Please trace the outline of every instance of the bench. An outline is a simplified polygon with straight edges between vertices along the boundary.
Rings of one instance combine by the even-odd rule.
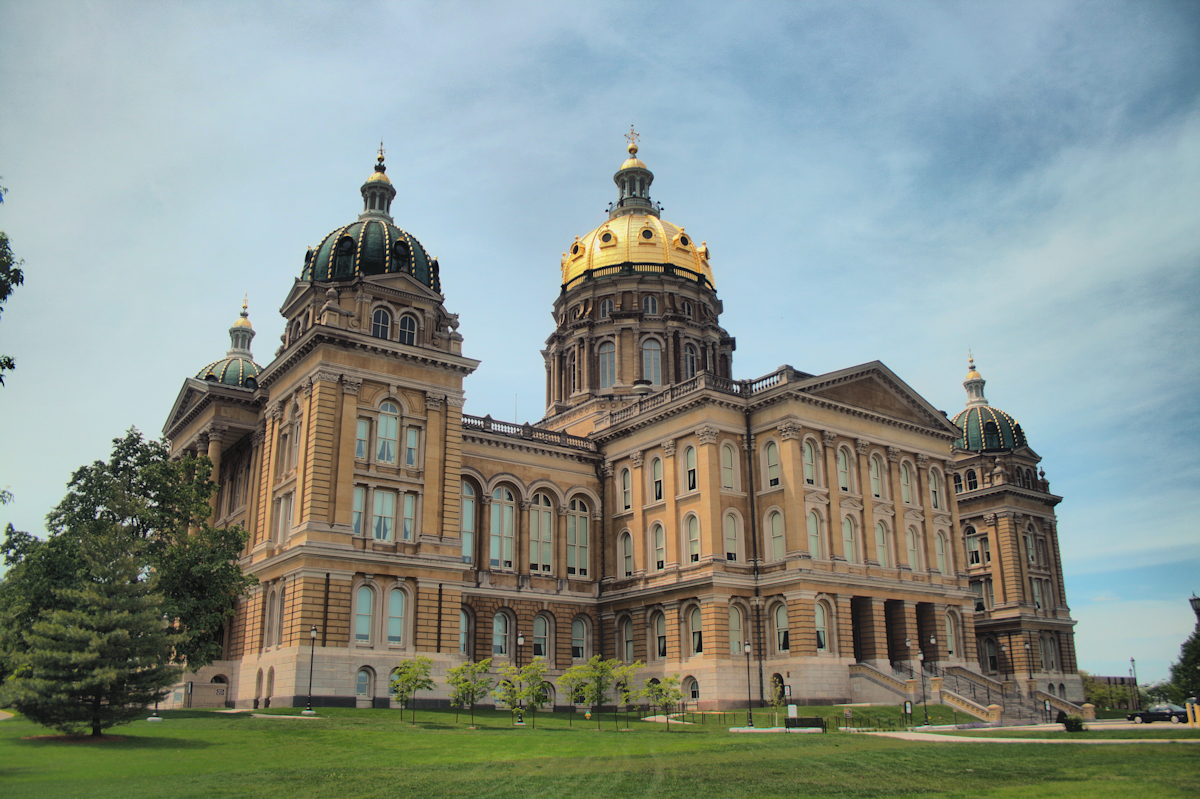
[[[790,718],[785,718],[785,729],[806,728],[817,728],[821,729],[823,733],[827,731],[825,720],[820,717],[800,717]]]

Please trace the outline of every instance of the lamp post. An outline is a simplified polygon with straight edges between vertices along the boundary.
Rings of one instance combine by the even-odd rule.
[[[1189,600],[1189,602],[1193,610],[1197,617],[1198,624],[1200,624],[1200,597],[1197,597],[1194,592],[1192,596]]]
[[[312,687],[313,667],[315,651],[315,643],[318,633],[318,628],[314,624],[310,629],[310,669],[308,691],[308,700],[306,708],[302,713],[304,715],[315,715],[315,711],[312,708]]]
[[[525,641],[523,634],[518,630],[517,637],[516,664],[518,671],[521,667],[521,650]],[[517,711],[517,724],[523,724],[523,702],[519,700]],[[519,679],[517,684],[520,685]]]
[[[924,708],[925,726],[929,727],[929,722],[927,702],[927,698],[925,690],[924,671],[923,667],[924,655],[924,651],[918,651],[918,659],[921,664],[922,703]]]
[[[750,663],[751,645],[748,639],[744,644],[744,651],[746,658],[747,688],[748,694],[747,723],[747,728],[753,728],[754,726],[752,715],[752,691],[750,671]]]
[[[936,647],[937,641],[936,636],[931,635],[929,641],[932,651],[932,666],[933,672],[936,676],[937,649]]]
[[[156,697],[155,702],[155,706],[151,716],[146,720],[149,722],[161,722],[163,719],[158,714],[158,698]],[[169,625],[169,619],[165,612],[161,618],[161,624],[164,631]]]
[[[1004,676],[1004,681],[1007,682],[1007,674],[1008,676],[1007,666],[1005,659],[1007,654],[1008,648],[1006,644],[1002,644],[1000,648],[1001,650],[1001,669]]]
[[[1131,673],[1133,681],[1133,702],[1135,710],[1140,710],[1140,695],[1138,691],[1138,682],[1136,672],[1136,664],[1135,659],[1131,657]]]
[[[911,663],[911,639],[906,637],[905,642],[906,654],[906,658],[908,661],[908,667],[911,673],[912,670]]]
[[[1031,646],[1029,642],[1025,640],[1024,647],[1026,652],[1027,668],[1027,679],[1031,681],[1032,679],[1032,657]]]

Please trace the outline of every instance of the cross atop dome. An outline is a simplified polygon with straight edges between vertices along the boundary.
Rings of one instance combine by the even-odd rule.
[[[632,155],[636,155],[639,149],[637,143],[639,139],[639,134],[635,131],[633,123],[631,123],[630,132],[624,136],[628,142],[627,150]]]

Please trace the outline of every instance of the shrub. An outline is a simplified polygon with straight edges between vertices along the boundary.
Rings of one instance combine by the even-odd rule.
[[[1070,732],[1081,732],[1085,730],[1083,719],[1079,716],[1075,715],[1068,715],[1063,722],[1065,731]]]

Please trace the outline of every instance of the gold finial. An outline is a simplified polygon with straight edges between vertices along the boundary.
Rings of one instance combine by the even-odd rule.
[[[381,164],[385,161],[385,152],[382,140],[381,140],[377,157],[377,162]]]
[[[638,151],[638,147],[637,143],[639,136],[635,130],[633,124],[631,123],[630,132],[624,136],[629,143],[627,149],[631,156],[636,154]]]
[[[243,315],[248,315],[248,291],[244,296],[244,298],[242,307]]]
[[[971,370],[974,370],[974,365],[973,354],[970,348],[968,352],[969,356],[969,366]]]

